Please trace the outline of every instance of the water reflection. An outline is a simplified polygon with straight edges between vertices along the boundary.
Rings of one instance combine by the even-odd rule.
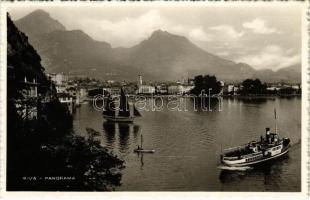
[[[244,171],[222,170],[220,173],[219,178],[221,183],[224,184],[231,185],[235,183],[239,183],[246,180],[250,179],[254,181],[256,181],[262,178],[265,185],[271,185],[269,184],[275,185],[270,182],[276,182],[278,177],[282,174],[282,166],[290,160],[288,160],[289,156],[287,155],[284,156],[275,160],[269,161],[256,166],[253,169]]]
[[[239,103],[250,104],[256,104],[254,105],[264,104],[268,102],[266,101],[275,101],[275,97],[261,98],[263,97],[239,97],[235,98],[231,97]]]
[[[189,98],[189,100],[186,107],[188,108],[186,109],[193,111],[193,110],[198,112],[196,113],[199,114],[203,113],[207,111],[221,111],[222,109],[222,104],[223,98],[221,97],[217,97],[219,98]]]
[[[141,129],[139,125],[134,124],[133,127],[133,132],[134,140],[136,141],[138,137],[138,132],[139,134]]]
[[[115,131],[116,133],[115,123],[105,122],[104,121],[103,126],[104,132],[107,134],[105,134],[107,145],[109,146],[113,146],[113,145],[115,141]]]
[[[137,141],[138,137],[138,133],[140,132],[140,126],[136,124],[131,123],[127,123],[111,122],[106,121],[103,123],[103,127],[105,134],[106,139],[109,146],[114,146],[115,140],[115,135],[117,135],[119,140],[119,148],[121,152],[125,152],[129,147],[128,148],[131,134],[133,136],[135,141]]]
[[[196,112],[193,108],[193,99],[178,96],[178,100],[182,99],[186,104],[188,111],[184,112],[184,106],[181,112],[167,110],[168,98],[163,98],[164,106],[163,111],[141,111],[142,117],[136,119],[134,123],[126,124],[103,122],[102,113],[94,110],[91,105],[82,105],[74,117],[74,129],[84,137],[85,127],[91,127],[102,132],[101,143],[125,161],[126,167],[123,171],[122,186],[117,190],[126,191],[169,191],[173,190],[186,191],[300,191],[301,187],[300,157],[301,119],[301,102],[300,98],[287,99],[283,98],[269,99],[251,99],[223,98],[222,104],[223,108],[221,112],[218,112],[219,102],[211,103],[213,112],[205,111]],[[276,106],[278,117],[278,126],[281,137],[289,137],[293,143],[299,143],[299,145],[292,145],[289,155],[289,159],[274,163],[269,167],[260,168],[245,172],[221,171],[217,169],[220,148],[220,144],[225,148],[239,145],[260,137],[265,128],[274,126],[274,110]],[[153,155],[145,154],[137,154],[133,152],[141,142],[141,133],[144,138],[143,145],[148,148],[154,148],[157,152]],[[147,103],[147,108],[152,109],[151,98]],[[161,101],[156,100],[156,107],[161,106]],[[174,107],[175,103],[169,106]]]
[[[139,158],[140,156],[140,169],[143,170],[144,163],[143,156],[145,154],[141,153],[136,154],[138,155]]]
[[[128,143],[130,135],[129,135],[131,131],[131,128],[133,128],[133,126],[127,123],[116,123],[117,126],[118,124],[119,138],[119,145],[121,152],[125,151],[128,147]]]

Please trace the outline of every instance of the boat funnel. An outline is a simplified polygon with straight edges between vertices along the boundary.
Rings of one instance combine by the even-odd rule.
[[[269,135],[270,133],[270,128],[266,128],[266,135]]]

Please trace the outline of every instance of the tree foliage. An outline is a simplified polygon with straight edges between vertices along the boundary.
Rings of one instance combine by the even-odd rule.
[[[210,92],[210,94],[217,94],[220,92],[221,88],[221,83],[218,81],[217,80],[215,76],[205,75],[206,76],[200,75],[199,75],[195,77],[194,80],[195,87],[192,89],[191,93],[196,94],[194,95],[199,95],[203,91],[207,94],[209,93],[209,89],[213,89]]]
[[[253,80],[251,79],[247,79],[242,82],[242,89],[240,93],[243,94],[266,94],[266,90],[267,86],[266,84],[262,84],[260,80],[258,79]]]
[[[29,43],[27,37],[16,28],[14,24],[8,16],[7,21],[8,38],[7,62],[8,60],[7,108],[7,191],[72,191],[111,190],[115,187],[121,184],[121,174],[120,170],[124,167],[124,162],[105,148],[101,146],[96,137],[100,134],[92,129],[87,129],[87,137],[81,137],[76,135],[72,130],[72,117],[65,106],[63,106],[55,96],[55,88],[48,80],[44,73],[44,69],[40,63],[40,57]],[[24,80],[25,76],[31,80],[35,78],[38,89],[38,97],[32,97],[24,96],[22,91],[26,89]],[[30,107],[37,113],[37,117],[32,118],[24,117],[22,113]],[[61,180],[49,180],[55,178],[71,177],[71,179]]]

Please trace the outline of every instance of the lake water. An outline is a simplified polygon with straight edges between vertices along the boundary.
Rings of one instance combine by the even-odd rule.
[[[83,135],[86,127],[91,127],[101,133],[100,139],[102,144],[125,161],[126,168],[122,171],[122,186],[115,188],[120,191],[301,191],[301,147],[300,143],[301,133],[301,98],[295,97],[291,98],[229,99],[223,99],[221,103],[212,103],[212,111],[193,110],[193,99],[183,99],[188,111],[171,111],[167,109],[160,111],[141,111],[142,117],[131,124],[113,123],[107,123],[102,117],[101,112],[96,111],[91,104],[85,104],[78,108],[74,115],[74,128],[77,133]],[[221,149],[244,144],[265,134],[265,128],[269,127],[274,131],[274,108],[277,109],[278,132],[281,137],[290,137],[292,146],[288,155],[279,160],[268,163],[262,167],[244,172],[238,171],[225,171],[218,168]],[[132,152],[140,143],[141,133],[143,137],[143,148],[148,149],[155,149],[156,153],[139,155]],[[153,100],[149,99],[147,104],[151,105]],[[163,102],[166,106],[167,99]]]

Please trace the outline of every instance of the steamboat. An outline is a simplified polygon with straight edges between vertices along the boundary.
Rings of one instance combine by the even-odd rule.
[[[289,151],[290,145],[290,138],[280,138],[277,132],[277,125],[275,125],[275,132],[271,134],[270,128],[266,128],[265,136],[261,136],[259,141],[252,141],[244,145],[223,150],[223,152],[221,155],[221,163],[227,166],[232,167],[237,167],[252,166],[270,160],[280,157],[284,155]],[[276,118],[276,110],[275,112],[275,120]]]

